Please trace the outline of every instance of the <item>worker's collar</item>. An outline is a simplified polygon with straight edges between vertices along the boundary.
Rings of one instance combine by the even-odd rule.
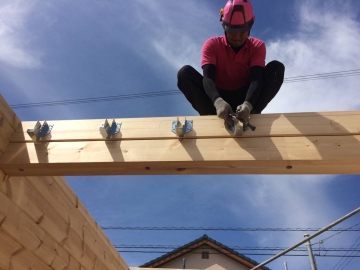
[[[248,36],[244,44],[240,47],[235,48],[231,46],[228,42],[226,35],[224,35],[224,38],[226,46],[227,46],[233,50],[237,53],[238,52],[244,48],[248,47],[247,46],[249,37]]]

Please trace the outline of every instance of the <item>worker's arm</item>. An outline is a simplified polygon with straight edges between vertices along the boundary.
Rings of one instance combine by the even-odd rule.
[[[244,119],[248,119],[253,108],[253,106],[256,102],[261,92],[263,85],[264,72],[264,68],[260,66],[255,66],[250,69],[251,75],[251,83],[248,90],[244,103],[238,106],[237,109],[237,116]]]
[[[203,85],[206,93],[213,103],[214,103],[216,99],[220,97],[215,84],[216,72],[216,66],[212,64],[207,64],[202,67],[203,69]]]
[[[231,125],[233,124],[231,117],[228,115],[233,114],[234,114],[230,105],[221,98],[219,93],[218,92],[215,84],[216,72],[216,66],[212,64],[207,64],[203,66],[203,85],[206,93],[214,105],[216,109],[218,117],[222,118],[223,119]]]
[[[245,100],[252,104],[252,105],[255,104],[261,92],[261,91],[263,84],[264,72],[264,68],[260,66],[255,66],[250,69],[251,75],[251,83],[248,90]]]

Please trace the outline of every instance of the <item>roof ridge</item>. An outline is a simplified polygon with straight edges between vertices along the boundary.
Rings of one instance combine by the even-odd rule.
[[[177,253],[178,252],[194,245],[197,243],[201,242],[202,240],[206,240],[216,245],[245,260],[255,265],[258,265],[259,263],[244,255],[225,245],[208,236],[209,235],[205,234],[200,237],[169,252],[146,263],[138,267],[145,268],[172,255]],[[265,270],[271,270],[268,268],[263,266],[262,269]],[[191,252],[191,248],[186,252],[185,253]],[[194,249],[199,247],[195,246]]]

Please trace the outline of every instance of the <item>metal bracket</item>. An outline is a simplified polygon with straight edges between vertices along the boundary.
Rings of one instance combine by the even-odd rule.
[[[256,127],[250,124],[248,120],[247,122],[244,123],[243,121],[244,131],[244,132],[250,129],[253,131],[257,130],[256,129]]]
[[[225,120],[225,125],[227,125],[228,129],[231,131],[233,136],[241,136],[243,135],[243,131],[245,131],[245,127],[243,127],[242,123],[237,119],[236,118],[232,118],[233,122],[233,125],[230,126]]]
[[[114,135],[118,133],[119,133],[121,126],[122,123],[116,123],[114,118],[110,127],[110,125],[107,119],[105,119],[105,122],[101,125],[99,129],[101,134],[105,139],[109,139]]]
[[[186,120],[186,117],[185,119],[185,123],[183,126],[179,120],[179,118],[177,118],[177,120],[172,121],[172,127],[171,131],[177,135],[178,137],[182,137],[187,133],[191,131],[193,127],[193,120]]]
[[[247,119],[241,118],[236,116],[238,115],[229,114],[229,115],[234,122],[234,127],[239,120],[243,125],[243,132],[244,132],[250,129],[253,131],[257,130],[256,129],[256,127],[250,124],[249,119]],[[231,127],[227,123],[228,129],[229,129],[234,132],[235,132],[235,128]],[[240,137],[243,134],[239,134]]]
[[[42,139],[44,137],[50,134],[52,129],[54,125],[52,124],[48,124],[46,121],[41,125],[40,121],[36,121],[38,122],[36,123],[34,129],[28,129],[27,132],[30,137],[34,140],[38,141]]]

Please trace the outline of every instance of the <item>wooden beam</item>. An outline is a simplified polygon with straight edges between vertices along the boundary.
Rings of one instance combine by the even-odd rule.
[[[242,174],[337,174],[360,174],[360,135],[352,135],[350,136],[318,136],[284,137],[234,138],[229,138],[172,140],[134,140],[115,142],[94,141],[76,142],[51,142],[47,144],[38,145],[33,143],[11,143],[0,160],[0,168],[9,175],[107,175],[122,174],[126,175],[137,174]]]
[[[270,114],[252,116],[251,123],[257,127],[256,131],[246,131],[242,137],[234,138],[224,126],[224,121],[215,116],[178,117],[183,124],[186,119],[193,121],[193,129],[180,140],[171,130],[172,123],[177,117],[123,119],[115,119],[122,123],[120,132],[109,140],[103,139],[98,129],[104,120],[47,121],[54,125],[51,135],[34,144],[26,130],[34,128],[35,122],[21,122],[15,133],[11,129],[6,135],[10,143],[5,142],[6,149],[0,159],[0,168],[4,173],[14,176],[108,175],[189,174],[322,174],[355,174],[360,173],[359,159],[360,111],[342,112]],[[7,120],[15,116],[4,105]],[[13,124],[8,121],[9,127],[14,128]]]

